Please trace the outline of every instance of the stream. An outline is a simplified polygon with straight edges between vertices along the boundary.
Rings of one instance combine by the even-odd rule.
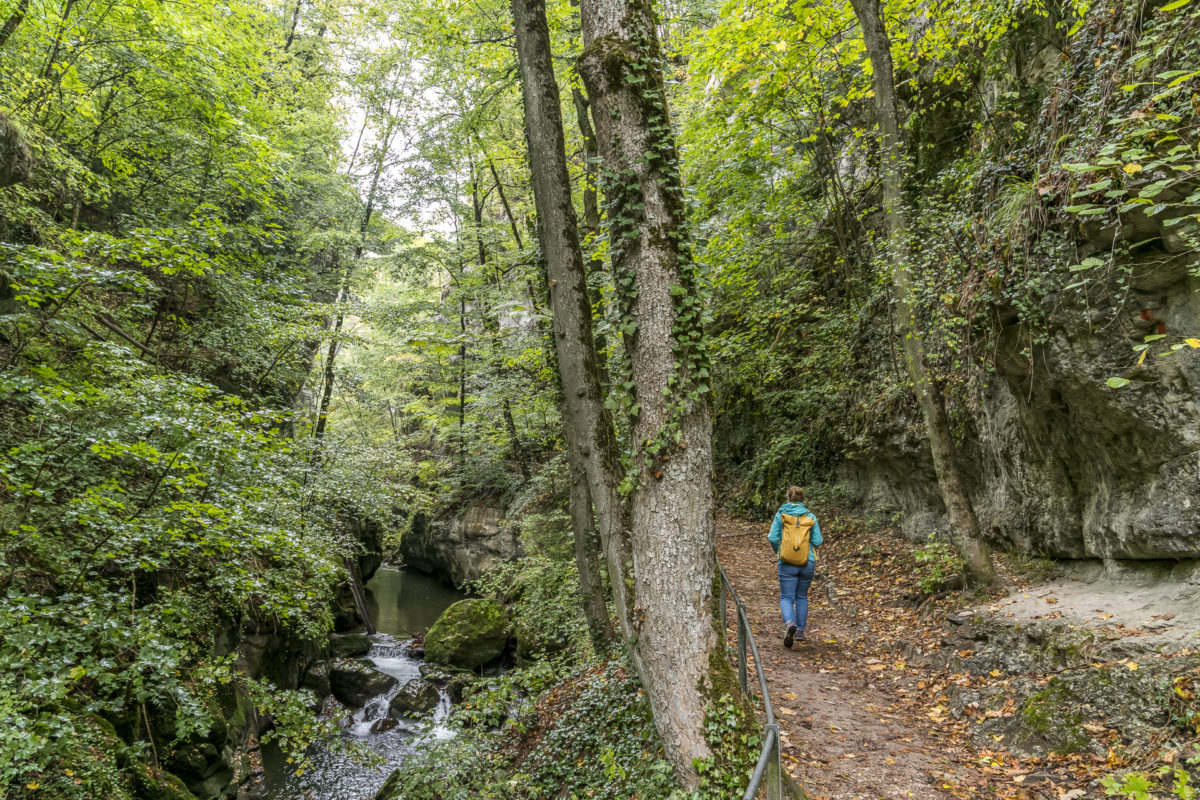
[[[415,632],[428,628],[448,606],[466,596],[432,577],[385,566],[366,585],[366,604],[379,632],[366,658],[380,671],[399,679],[395,688],[368,701],[363,708],[356,711],[342,734],[377,754],[384,762],[375,768],[355,761],[347,755],[316,746],[308,753],[313,767],[298,777],[276,747],[264,745],[262,752],[265,775],[263,800],[353,800],[373,798],[388,776],[427,741],[452,735],[440,723],[450,711],[450,702],[444,691],[431,722],[400,720],[398,726],[382,733],[370,733],[372,724],[388,715],[388,701],[408,681],[418,677],[423,660],[409,655],[408,641]]]

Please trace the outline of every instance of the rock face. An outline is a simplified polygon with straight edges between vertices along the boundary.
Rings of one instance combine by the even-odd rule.
[[[349,659],[344,659],[333,663],[330,672],[331,693],[339,700],[347,705],[358,708],[365,704],[369,699],[385,692],[397,684],[396,678],[385,674],[360,661]]]
[[[1158,258],[1129,264],[1132,285],[1128,296],[1092,297],[1091,308],[1065,307],[1061,297],[1045,298],[1053,327],[1045,341],[1030,348],[1029,330],[1013,317],[999,333],[992,374],[980,374],[952,414],[964,423],[961,455],[971,481],[973,498],[984,534],[1003,548],[1062,558],[1145,559],[1200,559],[1200,351],[1186,346],[1162,358],[1156,354],[1167,347],[1152,344],[1150,356],[1139,366],[1132,347],[1149,334],[1166,333],[1165,344],[1200,335],[1200,279],[1189,276],[1187,261]],[[843,465],[840,478],[858,505],[874,510],[894,510],[907,533],[920,537],[944,525],[944,513],[928,452],[917,435],[920,420],[915,412],[879,426],[864,452]],[[1109,388],[1105,380],[1118,375],[1131,381],[1124,388]]]
[[[430,711],[436,707],[440,698],[439,690],[432,683],[419,679],[414,679],[407,682],[389,702],[389,711],[392,716],[398,718],[403,718]]]
[[[499,657],[507,644],[509,621],[502,605],[494,600],[484,599],[469,599],[454,604],[448,608],[429,630],[425,638],[426,658],[429,662],[470,669],[483,665]]]
[[[445,578],[457,586],[479,578],[494,565],[517,558],[521,554],[516,531],[503,525],[504,509],[489,503],[477,503],[466,508],[459,517],[451,521],[426,524],[423,518],[415,521],[411,530],[402,537],[400,552],[406,564],[419,570]]]

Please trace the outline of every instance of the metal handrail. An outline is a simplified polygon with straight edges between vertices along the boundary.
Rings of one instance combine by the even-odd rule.
[[[759,759],[743,796],[743,800],[753,800],[766,778],[766,800],[783,800],[783,789],[780,732],[774,714],[764,673],[756,644],[745,609],[723,567],[718,563],[722,583],[719,604],[723,631],[727,630],[727,606],[726,591],[732,596],[737,612],[737,643],[739,682],[743,693],[754,698],[749,689],[747,651],[747,644],[753,657],[765,711],[764,740]]]

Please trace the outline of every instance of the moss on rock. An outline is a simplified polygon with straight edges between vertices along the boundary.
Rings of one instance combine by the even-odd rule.
[[[451,605],[428,631],[425,638],[426,658],[429,662],[470,669],[480,666],[496,659],[502,654],[508,639],[509,621],[504,608],[498,601],[487,599],[469,599]]]

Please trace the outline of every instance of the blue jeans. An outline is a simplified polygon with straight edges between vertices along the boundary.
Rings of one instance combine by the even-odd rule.
[[[801,566],[785,563],[778,563],[778,574],[780,586],[780,605],[785,624],[795,624],[802,632],[806,626],[808,611],[808,592],[815,573],[815,559],[810,559],[806,565]]]

